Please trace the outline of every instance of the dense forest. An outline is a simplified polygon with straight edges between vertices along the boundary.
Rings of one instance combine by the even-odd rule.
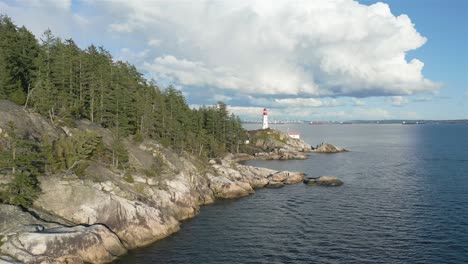
[[[147,138],[156,140],[162,144],[180,153],[187,152],[203,158],[220,156],[228,152],[238,152],[246,136],[239,118],[229,114],[224,103],[219,102],[214,106],[191,109],[180,91],[171,86],[162,88],[153,81],[147,81],[135,67],[126,62],[114,60],[110,53],[102,47],[90,46],[85,49],[78,47],[72,39],[63,40],[53,35],[50,30],[46,30],[39,41],[27,28],[16,26],[8,16],[2,15],[0,19],[0,99],[6,99],[22,106],[25,110],[39,113],[56,125],[73,127],[78,119],[86,119],[111,130],[115,138],[110,150],[112,154],[111,166],[117,166],[125,161],[125,148],[121,143],[124,138],[141,141]],[[9,191],[31,193],[23,186],[35,186],[37,180],[33,176],[39,173],[74,167],[77,160],[89,158],[102,147],[99,138],[91,133],[85,133],[69,138],[62,138],[53,142],[30,142],[15,135],[15,125],[13,121],[5,128],[10,136],[0,149],[0,169],[9,168],[14,175],[18,185]],[[13,201],[10,194],[9,203],[28,205],[23,201]]]

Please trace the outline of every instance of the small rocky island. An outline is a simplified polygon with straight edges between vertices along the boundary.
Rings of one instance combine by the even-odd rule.
[[[334,145],[326,143],[322,143],[313,148],[312,146],[312,152],[321,153],[332,153],[347,152],[348,150],[334,146]]]
[[[334,176],[321,176],[317,178],[308,177],[303,180],[304,184],[310,185],[327,186],[339,186],[343,185],[343,182],[336,177]]]

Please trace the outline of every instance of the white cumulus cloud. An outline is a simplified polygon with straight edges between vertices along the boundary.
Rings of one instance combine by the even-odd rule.
[[[392,105],[401,106],[408,103],[407,96],[421,96],[437,92],[441,85],[423,76],[424,62],[417,58],[407,59],[407,52],[420,48],[428,40],[418,32],[408,15],[393,15],[388,4],[380,3],[369,5],[361,4],[354,0],[277,0],[273,1],[255,0],[220,1],[204,0],[193,1],[151,0],[115,0],[111,1],[87,0],[79,3],[68,0],[29,0],[7,1],[0,0],[0,8],[20,24],[26,24],[38,37],[48,26],[63,38],[78,36],[84,43],[93,42],[103,43],[117,53],[114,57],[128,60],[145,72],[145,76],[155,79],[159,82],[183,87],[184,93],[201,105],[215,99],[228,101],[236,111],[255,111],[247,106],[234,106],[247,104],[270,107],[275,111],[294,113],[298,109],[311,107],[316,110],[300,111],[302,115],[315,115],[320,108],[345,105],[339,97],[350,97],[352,106],[364,106],[366,97],[388,96]],[[381,109],[368,109],[357,107],[353,112],[335,111],[337,116],[355,115],[387,117],[388,113]]]
[[[275,103],[280,106],[285,106],[304,107],[329,107],[340,106],[344,105],[344,104],[336,99],[325,100],[314,98],[285,98],[281,99],[274,99],[274,103]]]
[[[394,16],[387,4],[379,3],[367,6],[351,0],[307,1],[288,1],[282,0],[271,2],[259,1],[197,1],[189,3],[181,1],[116,1],[96,1],[96,6],[115,14],[109,26],[110,30],[132,34],[144,34],[147,39],[158,39],[171,46],[169,53],[146,62],[151,74],[161,78],[165,77],[184,85],[216,88],[240,91],[246,94],[266,94],[307,96],[347,96],[404,95],[437,90],[439,85],[425,78],[422,73],[424,63],[418,59],[406,60],[406,52],[420,47],[427,41],[417,31],[407,15]]]

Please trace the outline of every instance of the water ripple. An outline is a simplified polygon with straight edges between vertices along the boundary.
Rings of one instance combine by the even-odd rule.
[[[180,232],[149,247],[132,251],[117,263],[250,263],[254,264],[295,263],[441,263],[468,263],[468,142],[462,135],[468,135],[468,126],[364,126],[342,126],[339,131],[333,130],[333,126],[320,127],[300,126],[294,129],[302,132],[305,139],[312,143],[331,141],[344,147],[351,148],[353,152],[336,155],[313,155],[306,161],[277,162],[273,161],[253,161],[249,164],[281,170],[304,170],[309,176],[334,175],[344,180],[345,184],[337,188],[325,188],[300,184],[277,189],[263,189],[251,196],[235,201],[224,200],[202,208],[199,216],[184,223]]]

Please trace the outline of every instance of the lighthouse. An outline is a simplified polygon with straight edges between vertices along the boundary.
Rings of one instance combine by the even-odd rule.
[[[263,113],[263,122],[262,129],[267,129],[268,127],[268,115],[267,110],[268,109],[264,108]]]

